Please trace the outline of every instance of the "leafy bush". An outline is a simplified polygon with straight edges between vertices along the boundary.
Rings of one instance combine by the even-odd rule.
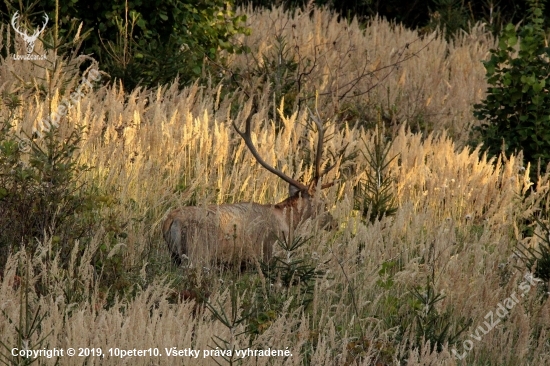
[[[550,49],[546,44],[543,23],[543,6],[538,0],[530,0],[530,10],[527,23],[521,26],[518,31],[511,23],[507,25],[502,34],[497,48],[491,51],[491,58],[484,63],[488,82],[490,86],[485,100],[475,106],[474,115],[484,122],[477,129],[490,157],[497,155],[502,151],[508,155],[523,149],[525,160],[536,163],[540,160],[543,172],[550,161],[550,95],[546,81],[550,75],[549,53]],[[520,42],[517,57],[515,56],[517,42]],[[531,177],[536,177],[536,169],[532,170]]]

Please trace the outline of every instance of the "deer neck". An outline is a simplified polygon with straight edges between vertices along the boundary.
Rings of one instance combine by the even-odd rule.
[[[307,219],[311,215],[307,214],[311,211],[309,208],[310,203],[308,198],[304,198],[300,196],[296,195],[289,197],[280,203],[273,205],[277,210],[281,210],[284,216],[284,219],[287,224],[294,229],[296,228],[299,223],[303,220]]]

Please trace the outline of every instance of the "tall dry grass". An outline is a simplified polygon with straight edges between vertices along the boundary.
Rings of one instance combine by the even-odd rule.
[[[279,7],[272,10],[265,10],[258,14],[249,14],[249,26],[253,31],[251,36],[241,41],[252,49],[251,54],[232,56],[232,66],[244,74],[265,66],[264,55],[279,65],[284,64],[285,53],[280,51],[280,38],[286,43],[287,59],[297,60],[304,98],[311,98],[318,92],[321,96],[321,106],[325,115],[332,116],[337,110],[354,120],[372,121],[377,119],[377,111],[381,110],[383,118],[393,124],[408,123],[414,130],[425,132],[447,130],[457,142],[464,143],[470,129],[476,122],[471,113],[473,104],[480,101],[486,91],[485,70],[480,61],[488,57],[489,49],[495,45],[495,41],[483,24],[476,24],[468,34],[460,32],[452,42],[447,42],[439,32],[421,36],[416,32],[382,19],[374,19],[364,27],[353,21],[348,23],[327,11],[299,11],[293,16]],[[283,68],[279,76],[275,78],[272,88],[276,88],[278,79],[284,79]]]
[[[125,228],[126,238],[118,237],[114,251],[122,251],[125,270],[137,269],[138,276],[127,284],[136,288],[135,296],[119,297],[106,307],[107,296],[89,262],[106,239],[104,227],[98,230],[80,259],[75,248],[69,269],[62,269],[50,240],[46,239],[33,259],[21,251],[10,256],[0,286],[0,339],[5,345],[16,346],[22,292],[28,292],[30,307],[45,315],[37,332],[29,340],[30,348],[45,336],[45,348],[91,347],[128,349],[169,348],[204,350],[215,348],[213,338],[231,339],[235,348],[291,349],[292,358],[244,358],[241,364],[302,364],[307,356],[311,365],[375,364],[385,353],[392,364],[406,356],[410,365],[489,364],[493,365],[542,364],[550,363],[549,336],[550,312],[548,302],[540,303],[532,289],[500,324],[476,343],[463,364],[453,357],[452,347],[463,353],[462,343],[433,353],[425,343],[409,352],[406,344],[414,341],[413,333],[395,341],[396,328],[387,327],[392,317],[415,318],[405,294],[426,284],[426,278],[433,274],[435,289],[447,297],[437,307],[452,312],[448,322],[457,323],[460,317],[471,318],[473,323],[460,340],[466,339],[498,304],[517,290],[523,274],[513,266],[522,266],[512,255],[518,241],[524,241],[517,223],[531,211],[533,203],[520,197],[529,187],[528,172],[521,172],[521,159],[490,161],[461,145],[472,122],[471,104],[479,99],[485,87],[481,61],[492,41],[479,26],[450,45],[437,36],[419,55],[402,64],[365,98],[365,103],[389,103],[398,113],[397,121],[404,122],[419,109],[437,133],[416,135],[403,126],[398,130],[390,154],[400,156],[390,167],[399,208],[397,215],[366,226],[353,209],[353,184],[361,175],[348,179],[324,192],[340,228],[337,232],[310,232],[306,224],[302,233],[313,236],[303,254],[328,272],[316,285],[313,303],[307,313],[295,308],[279,316],[255,339],[245,332],[245,323],[230,331],[206,311],[196,313],[193,302],[169,302],[173,287],[164,280],[181,270],[170,267],[168,251],[158,228],[168,208],[193,202],[197,205],[244,201],[277,202],[285,198],[286,185],[258,166],[230,125],[233,119],[242,124],[249,106],[243,96],[223,97],[223,87],[190,87],[181,91],[175,86],[149,90],[124,91],[119,85],[90,90],[61,123],[61,134],[78,125],[85,126],[85,140],[81,148],[81,160],[94,167],[82,180],[94,180],[116,202],[99,212]],[[322,92],[347,83],[367,53],[369,63],[390,64],[394,51],[409,43],[408,53],[423,47],[430,37],[418,41],[416,33],[377,19],[362,31],[356,23],[344,25],[328,12],[316,10],[311,18],[301,14],[293,18],[279,9],[248,14],[253,36],[247,40],[256,56],[269,49],[273,34],[281,33],[301,46],[302,55],[311,53],[313,45],[320,45],[319,73],[311,76],[308,88]],[[316,134],[306,132],[307,111],[281,116],[282,129],[266,117],[275,105],[266,92],[260,98],[253,138],[262,157],[288,174],[306,179],[312,174],[306,147],[313,151]],[[47,111],[56,109],[62,97],[60,90],[68,76],[60,72],[53,76],[24,62],[4,59],[0,67],[1,89],[24,96],[24,105],[17,111],[20,122],[16,128],[30,133]],[[173,364],[213,365],[214,360],[164,357],[38,359],[38,364]],[[334,151],[347,144],[349,151],[361,147],[361,139],[373,144],[374,132],[350,126],[339,130],[334,123],[328,128],[333,137],[326,146]],[[227,284],[217,281],[211,284],[210,303],[232,310]],[[328,94],[317,104],[321,116],[331,115],[337,103]],[[46,97],[35,87],[49,77],[54,93]],[[13,285],[14,278],[29,267],[28,287]],[[398,263],[398,270],[386,275],[379,270],[386,263]],[[361,357],[354,358],[353,342],[364,342]],[[547,193],[548,179],[542,179],[536,188],[540,195]],[[246,55],[231,60],[235,67],[247,67]],[[355,161],[359,173],[368,165],[361,155]],[[347,61],[338,57],[351,49],[357,52]],[[41,297],[35,289],[43,285],[49,292]],[[251,296],[250,292],[240,293],[238,304]],[[390,289],[379,285],[391,275]],[[73,288],[83,291],[74,297]]]

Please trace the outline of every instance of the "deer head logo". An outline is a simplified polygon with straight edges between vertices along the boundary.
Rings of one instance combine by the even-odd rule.
[[[21,31],[16,23],[19,17],[18,11],[13,16],[11,20],[11,24],[13,28],[18,34],[22,36],[26,44],[26,50],[28,55],[32,53],[34,50],[35,43],[39,36],[44,30],[47,24],[49,19],[47,15],[48,14],[44,14],[44,22],[41,29],[37,27],[34,33],[30,37],[25,31]]]

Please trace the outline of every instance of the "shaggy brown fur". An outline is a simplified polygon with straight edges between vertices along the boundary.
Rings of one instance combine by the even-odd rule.
[[[163,234],[171,252],[173,260],[179,264],[186,257],[193,261],[210,261],[215,260],[227,263],[236,263],[258,259],[268,260],[272,256],[273,246],[278,238],[288,238],[300,222],[314,216],[315,211],[312,207],[312,199],[307,192],[298,191],[282,202],[272,205],[265,205],[252,202],[220,205],[212,205],[205,207],[187,207],[176,209],[170,212],[163,226]],[[326,214],[327,222],[333,219]]]
[[[315,174],[308,185],[301,183],[268,164],[261,158],[252,141],[251,134],[251,125],[254,108],[251,108],[245,124],[245,132],[241,131],[234,122],[235,130],[242,138],[251,153],[260,165],[289,184],[289,197],[280,203],[273,205],[264,205],[256,203],[242,203],[219,205],[212,205],[205,207],[186,207],[173,210],[168,216],[163,225],[163,234],[175,262],[181,265],[182,259],[188,258],[191,262],[215,261],[229,263],[241,263],[261,258],[267,260],[272,256],[273,245],[279,237],[291,239],[292,232],[300,222],[314,216],[318,210],[313,209],[313,197],[322,176],[328,173],[336,164],[321,170],[321,161],[324,139],[324,130],[320,119],[312,115],[312,119],[318,130],[317,150],[315,158]],[[320,185],[321,189],[331,187],[333,183]],[[322,218],[333,222],[331,217],[326,215]]]

